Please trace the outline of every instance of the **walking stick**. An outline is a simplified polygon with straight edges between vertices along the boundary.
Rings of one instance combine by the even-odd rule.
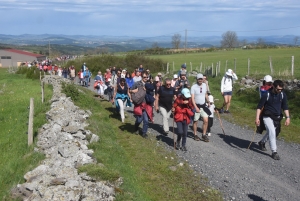
[[[249,149],[251,145],[254,140],[254,138],[256,134],[256,126],[255,124],[254,133],[252,136],[252,140],[251,140],[249,145],[247,149]]]
[[[174,112],[173,114],[173,139],[174,149],[177,149],[175,147],[175,143],[174,130]]]
[[[217,113],[220,124],[222,130],[224,135],[226,136],[222,123],[222,121],[220,117],[219,112],[217,109],[216,112]]]

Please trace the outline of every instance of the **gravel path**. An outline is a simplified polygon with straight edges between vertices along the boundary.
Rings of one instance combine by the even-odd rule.
[[[191,126],[188,131],[187,148],[187,152],[176,150],[177,155],[183,160],[189,163],[192,168],[196,171],[208,178],[209,185],[219,190],[223,193],[224,200],[255,201],[262,201],[266,200],[271,201],[275,200],[290,201],[300,201],[300,144],[287,143],[281,140],[277,140],[278,152],[281,158],[279,161],[272,159],[269,144],[266,144],[268,151],[264,152],[260,150],[257,143],[263,136],[257,133],[249,151],[247,148],[255,130],[250,130],[222,120],[226,136],[223,135],[218,118],[215,115],[210,142],[197,141],[193,140],[193,134]],[[163,117],[155,112],[154,124],[149,124],[149,131],[165,144],[167,149],[173,149],[173,133],[171,132],[165,137],[160,134],[163,130],[161,123]],[[173,131],[173,118],[169,119],[170,131]],[[198,122],[199,137],[201,132],[202,122]],[[132,115],[132,108],[126,108],[128,114]],[[176,132],[176,123],[175,125],[175,134]],[[230,114],[221,114],[224,115],[232,115]]]

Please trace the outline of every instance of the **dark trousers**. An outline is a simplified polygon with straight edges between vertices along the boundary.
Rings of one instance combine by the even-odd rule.
[[[211,132],[211,128],[213,125],[213,117],[208,117],[208,122],[207,133]]]
[[[183,148],[186,144],[187,135],[188,125],[185,119],[184,121],[180,122],[176,122],[178,131],[177,135],[178,135],[177,139],[177,143],[180,144],[180,141],[182,137],[182,146]]]

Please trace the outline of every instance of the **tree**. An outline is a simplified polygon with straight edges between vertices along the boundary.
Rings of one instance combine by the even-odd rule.
[[[299,39],[299,36],[295,36],[294,41],[294,45],[296,46]]]
[[[260,46],[264,46],[265,44],[265,42],[263,38],[258,38],[257,41],[257,45]]]
[[[232,31],[228,31],[222,34],[221,46],[224,48],[229,48],[231,49],[235,47],[238,43],[238,38],[236,32]]]
[[[181,35],[179,34],[174,34],[172,37],[172,44],[174,49],[179,49],[179,48],[181,41]]]

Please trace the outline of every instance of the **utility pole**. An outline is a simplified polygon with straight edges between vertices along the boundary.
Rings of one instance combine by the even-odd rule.
[[[185,31],[185,55],[186,55],[187,41],[187,28]]]

